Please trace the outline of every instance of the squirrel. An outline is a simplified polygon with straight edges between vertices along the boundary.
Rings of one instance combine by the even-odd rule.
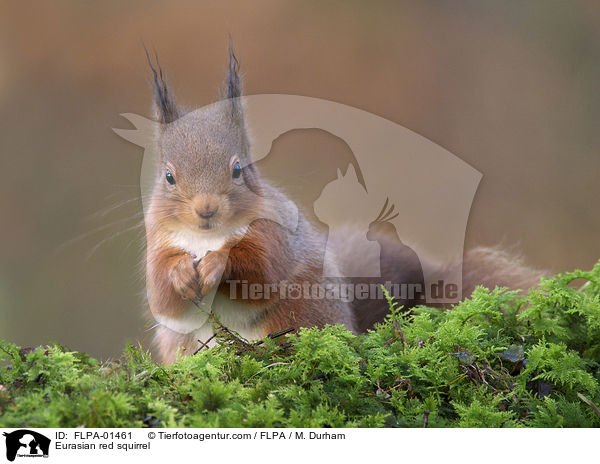
[[[207,319],[198,319],[197,303],[213,292],[212,310],[222,324],[247,339],[261,339],[272,333],[305,327],[322,327],[327,324],[341,324],[354,333],[364,331],[388,312],[386,300],[346,301],[342,298],[283,298],[276,292],[256,298],[231,298],[232,282],[263,285],[283,282],[324,285],[336,280],[323,275],[322,237],[300,209],[296,227],[290,228],[270,219],[272,212],[288,200],[284,193],[265,181],[251,161],[249,137],[240,100],[242,89],[238,60],[230,43],[228,72],[225,82],[224,105],[215,105],[201,114],[183,112],[176,102],[158,61],[155,67],[145,51],[152,72],[154,117],[161,124],[156,137],[159,159],[151,201],[145,216],[147,297],[150,311],[157,322],[155,340],[162,362],[168,364],[176,360],[178,352],[192,354],[213,336],[213,326]],[[467,267],[490,269],[485,276],[479,270],[463,272],[472,282],[526,288],[537,283],[540,273],[513,262],[501,252],[488,249],[479,249],[465,255]],[[400,279],[412,274],[397,260],[385,264],[382,256],[382,266]],[[378,241],[384,246],[385,236],[375,237],[375,231],[369,239]],[[393,247],[399,241],[392,233],[389,246]],[[475,286],[467,282],[465,295],[469,294]],[[513,281],[497,277],[517,275]],[[335,268],[336,262],[328,262],[329,269]],[[370,314],[366,319],[360,312]]]
[[[263,181],[250,159],[250,145],[239,98],[242,92],[238,60],[230,46],[228,75],[226,81],[226,98],[231,105],[217,105],[200,116],[183,117],[164,78],[159,63],[155,69],[148,58],[153,75],[154,93],[154,115],[161,124],[157,138],[160,158],[151,200],[145,219],[147,236],[146,259],[147,296],[150,309],[158,324],[155,337],[163,363],[172,363],[181,347],[189,355],[212,335],[212,325],[207,321],[198,329],[196,301],[217,289],[211,309],[222,324],[248,339],[260,339],[271,333],[292,328],[341,324],[355,332],[353,312],[349,304],[337,299],[318,300],[282,298],[277,293],[257,299],[231,299],[229,281],[261,284],[287,282],[318,284],[324,283],[318,248],[321,242],[313,226],[299,210],[296,228],[292,230],[267,218],[286,200],[284,194]]]

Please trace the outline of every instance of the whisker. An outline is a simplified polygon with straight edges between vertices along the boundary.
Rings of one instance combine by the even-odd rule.
[[[141,197],[136,197],[130,199],[124,200],[104,209],[97,212],[89,216],[90,219],[101,218],[106,216],[112,212],[116,210],[133,202],[141,201]]]
[[[145,224],[142,222],[135,225],[127,228],[121,231],[119,231],[109,237],[105,238],[92,248],[92,249],[86,256],[86,260],[89,260],[102,245],[109,241],[126,233],[136,229],[140,227]]]
[[[82,240],[116,225],[128,222],[135,219],[139,219],[139,217],[143,216],[143,212],[138,212],[131,216],[117,220],[107,224],[104,224],[98,227],[83,233],[77,236],[70,239],[58,246],[55,250],[55,255],[63,251],[66,247],[71,245]],[[139,224],[143,224],[142,220]]]

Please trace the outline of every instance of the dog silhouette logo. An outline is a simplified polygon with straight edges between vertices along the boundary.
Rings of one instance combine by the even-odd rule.
[[[48,457],[51,440],[42,434],[37,432],[25,429],[21,429],[8,433],[4,432],[6,447],[6,456],[9,462],[14,461],[17,456],[22,457]]]

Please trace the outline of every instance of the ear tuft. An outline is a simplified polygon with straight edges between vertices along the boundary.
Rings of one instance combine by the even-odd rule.
[[[154,111],[158,122],[166,124],[170,123],[178,119],[180,116],[174,97],[165,77],[163,77],[163,72],[159,62],[157,54],[155,53],[156,69],[153,65],[147,49],[144,44],[144,48],[149,66],[153,74]]]
[[[241,97],[242,93],[242,85],[239,73],[240,65],[235,53],[232,39],[230,34],[228,47],[229,59],[227,81],[226,83],[227,87],[227,99],[235,99]]]

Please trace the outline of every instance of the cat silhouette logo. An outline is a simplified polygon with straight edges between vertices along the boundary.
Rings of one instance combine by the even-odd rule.
[[[8,433],[4,432],[6,447],[6,456],[9,462],[14,461],[16,457],[48,457],[51,440],[40,433],[25,429],[21,429]]]

